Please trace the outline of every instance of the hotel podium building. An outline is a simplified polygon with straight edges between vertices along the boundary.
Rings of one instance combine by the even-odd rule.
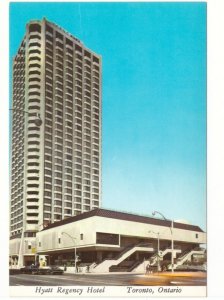
[[[10,256],[15,260],[21,259],[21,264],[27,263],[23,260],[27,249],[32,250],[32,257],[36,252],[36,233],[47,225],[100,207],[101,203],[101,57],[84,46],[82,42],[55,24],[44,19],[40,21],[32,21],[27,24],[24,38],[13,61],[13,95],[12,118],[11,194],[10,211]],[[29,260],[34,258],[29,256]]]

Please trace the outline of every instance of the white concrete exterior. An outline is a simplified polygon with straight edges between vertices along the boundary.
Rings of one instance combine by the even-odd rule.
[[[168,268],[171,255],[172,252],[174,260],[177,261],[184,253],[194,253],[202,245],[206,243],[206,234],[198,226],[175,223],[172,231],[169,225],[170,222],[161,220],[100,209],[95,211],[78,216],[73,219],[66,221],[59,222],[58,224],[53,224],[41,231],[37,235],[37,253],[40,255],[48,255],[52,260],[66,265],[66,256],[68,260],[68,267],[66,272],[74,272],[74,257],[80,258],[77,262],[77,271],[84,272],[100,272],[100,273],[117,271],[127,269],[132,272],[145,272],[145,263],[149,260],[152,267],[157,265],[158,241],[155,232],[159,233],[161,258]],[[172,237],[174,241],[174,250],[171,249],[171,241]]]
[[[155,239],[155,235],[148,231],[160,232],[160,240],[171,240],[171,232],[169,227],[133,222],[134,221],[117,220],[110,218],[95,216],[89,218],[63,225],[39,232],[37,235],[37,252],[43,253],[42,252],[59,250],[77,247],[79,248],[93,246],[100,246],[105,247],[105,245],[96,244],[96,232],[100,232],[113,234],[117,234],[120,236],[126,236],[146,238],[151,238]],[[206,233],[204,232],[179,229],[174,227],[173,232],[174,241],[202,244],[206,244]],[[65,232],[75,238],[75,242],[70,238],[61,232]],[[112,245],[108,244],[107,246],[118,249],[119,245]],[[79,239],[81,234],[83,235],[83,240]],[[61,238],[61,243],[58,243],[58,238]]]

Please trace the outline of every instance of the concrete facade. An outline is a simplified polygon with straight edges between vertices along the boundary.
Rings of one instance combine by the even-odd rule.
[[[22,238],[32,240],[36,233],[48,224],[97,208],[101,206],[101,57],[88,48],[79,40],[55,24],[44,19],[40,21],[31,21],[27,24],[25,36],[13,61],[12,154],[11,174],[10,229],[11,238]],[[18,247],[15,241],[11,241],[10,254],[14,255]]]
[[[170,227],[137,223],[132,221],[116,220],[104,217],[94,216],[89,218],[52,228],[47,229],[42,231],[37,234],[37,241],[41,243],[41,247],[38,244],[37,251],[41,253],[44,252],[74,248],[74,244],[79,248],[88,247],[100,247],[105,248],[105,245],[97,243],[96,237],[98,232],[102,232],[108,234],[114,234],[119,235],[119,243],[115,245],[108,243],[106,247],[111,249],[116,248],[124,247],[128,245],[128,238],[126,244],[120,237],[129,237],[131,242],[135,237],[136,239],[156,240],[155,234],[148,232],[151,231],[160,232],[160,239],[169,241],[171,237]],[[173,233],[174,241],[190,243],[199,245],[206,243],[206,237],[204,232],[188,230],[184,229],[174,228]],[[66,232],[77,239],[75,243],[69,237],[62,237],[62,232]],[[61,238],[60,243],[58,243],[58,238]]]

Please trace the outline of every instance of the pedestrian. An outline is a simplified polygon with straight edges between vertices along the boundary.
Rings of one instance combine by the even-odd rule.
[[[149,274],[150,270],[150,264],[148,263],[146,267],[146,274]]]
[[[88,264],[86,267],[86,272],[89,273],[90,271],[90,266]]]

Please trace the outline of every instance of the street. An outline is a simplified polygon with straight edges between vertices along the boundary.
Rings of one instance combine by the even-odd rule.
[[[169,285],[176,286],[206,286],[207,282],[207,274],[204,272],[173,272],[175,273],[168,272],[165,272],[161,273],[156,273],[135,278],[131,285],[135,285],[156,286],[171,286]]]
[[[98,286],[107,285],[115,286],[124,285],[129,285],[136,275],[130,274],[98,274],[80,274],[72,275],[74,274],[54,275],[38,275],[20,274],[15,275],[10,275],[10,285],[12,286],[16,285],[16,286],[20,285],[27,286],[68,286],[68,285],[72,286],[79,285],[90,286],[94,285],[95,286],[100,285]]]
[[[36,275],[22,274],[10,275],[10,286],[78,286],[104,286],[102,285],[111,286],[119,286],[136,285],[159,286],[179,286],[183,285],[188,286],[206,286],[206,273],[196,272],[190,273],[192,272],[184,273],[179,272],[173,274],[169,273],[153,274],[146,275],[140,274],[121,273],[93,274],[75,274],[53,275]]]

